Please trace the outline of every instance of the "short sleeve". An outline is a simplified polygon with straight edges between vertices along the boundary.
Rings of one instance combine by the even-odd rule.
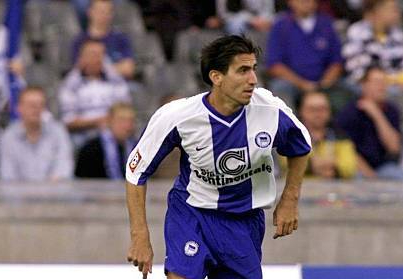
[[[291,113],[287,113],[280,109],[279,111],[278,128],[273,144],[273,147],[277,149],[277,152],[281,155],[289,157],[293,157],[302,156],[310,152],[311,148],[311,140],[309,134],[307,130],[301,122]]]
[[[162,113],[160,108],[151,119],[137,144],[129,156],[126,166],[126,180],[135,185],[144,185],[149,177],[153,174],[163,159],[176,147],[180,145],[181,139],[176,127],[169,120],[169,116],[164,113]]]

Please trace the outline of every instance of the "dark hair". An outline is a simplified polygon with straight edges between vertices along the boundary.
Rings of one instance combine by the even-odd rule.
[[[364,13],[371,12],[373,11],[380,6],[386,2],[391,0],[364,0],[363,5],[363,9],[362,9]]]
[[[219,71],[224,74],[226,74],[228,70],[230,64],[235,56],[239,54],[255,54],[256,58],[260,55],[261,49],[250,40],[243,35],[240,36],[236,35],[229,35],[217,39],[212,42],[203,48],[201,54],[201,72],[204,83],[205,81],[208,85],[212,86],[213,84],[209,77],[210,70],[215,70]]]
[[[372,65],[368,67],[367,67],[360,80],[358,81],[361,83],[367,81],[371,72],[374,71],[378,71],[385,72],[380,66],[376,65]]]
[[[21,102],[22,98],[26,95],[33,91],[38,92],[40,92],[45,98],[46,100],[46,95],[43,87],[35,85],[30,85],[21,90],[18,96],[18,103]]]

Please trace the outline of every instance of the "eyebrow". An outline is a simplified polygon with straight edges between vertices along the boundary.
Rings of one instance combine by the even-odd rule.
[[[253,66],[245,65],[240,66],[238,69],[238,70],[251,69],[257,69],[257,65],[258,66],[256,62]]]

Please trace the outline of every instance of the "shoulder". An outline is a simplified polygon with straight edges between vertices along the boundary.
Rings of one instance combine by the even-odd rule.
[[[348,28],[347,33],[347,39],[352,40],[359,40],[363,41],[370,40],[373,36],[372,29],[370,23],[364,20],[362,20],[353,24]]]
[[[292,14],[289,12],[280,12],[275,18],[273,28],[283,28],[284,26],[284,24],[293,22],[294,20]]]
[[[288,113],[291,113],[292,111],[284,102],[284,101],[277,97],[273,96],[272,92],[264,88],[256,88],[253,95],[250,103],[252,107],[255,106],[265,106],[270,107],[276,109],[282,110]]]
[[[4,131],[2,134],[2,144],[5,145],[12,145],[15,143],[16,143],[17,138],[22,135],[24,131],[22,125],[22,124],[20,121],[16,121],[8,126]]]
[[[129,38],[127,34],[118,30],[114,29],[106,36],[113,40],[128,40]]]
[[[96,153],[101,152],[102,148],[101,139],[98,135],[97,137],[90,139],[86,142],[84,144],[80,149],[79,153]]]
[[[202,101],[203,96],[207,93],[202,93],[197,95],[172,101],[164,105],[157,110],[152,117],[152,119],[157,120],[157,119],[162,121],[166,124],[170,124],[172,127],[190,118],[192,118],[204,112],[203,108]]]

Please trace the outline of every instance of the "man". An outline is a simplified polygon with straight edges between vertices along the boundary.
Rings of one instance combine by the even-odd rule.
[[[138,266],[144,278],[151,269],[153,256],[145,213],[146,180],[154,171],[162,159],[176,146],[181,149],[180,172],[169,195],[165,227],[166,258],[165,267],[168,278],[203,279],[207,274],[211,278],[262,278],[261,262],[261,245],[265,229],[263,208],[274,206],[276,195],[271,149],[276,148],[279,153],[289,157],[289,171],[285,188],[274,213],[274,224],[277,228],[274,238],[287,235],[298,227],[297,204],[310,146],[310,140],[308,132],[281,100],[272,96],[271,92],[257,87],[256,65],[258,48],[246,38],[237,36],[227,36],[216,40],[202,50],[201,65],[203,80],[213,88],[210,92],[171,102],[160,109],[154,114],[139,142],[130,155],[126,169],[127,197],[131,226],[131,244],[127,259]]]
[[[61,109],[61,117],[63,121],[67,126],[73,137],[73,141],[76,147],[81,146],[84,142],[98,133],[101,128],[105,127],[107,114],[109,109],[114,103],[123,101],[130,102],[129,88],[127,84],[110,65],[104,63],[105,53],[105,47],[101,42],[90,40],[85,42],[82,46],[77,64],[73,70],[68,75],[61,86],[59,97]]]
[[[116,71],[126,79],[132,79],[135,71],[135,63],[132,48],[129,39],[126,34],[116,31],[112,29],[112,23],[114,11],[114,4],[112,0],[92,0],[87,13],[89,21],[89,25],[86,31],[80,34],[75,40],[73,46],[73,56],[74,62],[76,62],[83,43],[88,40],[97,40],[103,43],[106,47],[106,54],[113,64]]]
[[[34,181],[50,180],[53,181],[71,178],[73,171],[73,151],[69,136],[64,126],[54,120],[45,117],[45,95],[42,89],[37,87],[28,87],[20,93],[17,110],[20,116],[20,120],[16,121],[7,128],[4,133],[1,145],[1,163],[0,161],[1,178],[5,180]]]
[[[100,135],[95,138],[88,141],[84,145],[80,150],[78,155],[75,173],[76,177],[98,178],[123,179],[125,175],[125,165],[127,158],[135,144],[134,134],[135,124],[135,113],[131,105],[126,103],[115,103],[110,109],[108,115],[107,123],[108,128],[101,131]]]
[[[366,71],[361,82],[362,92],[359,99],[346,106],[340,113],[337,118],[337,124],[344,130],[354,143],[358,154],[358,169],[363,177],[372,178],[403,179],[403,171],[398,165],[399,156],[401,152],[400,115],[398,110],[393,103],[387,102],[386,97],[387,79],[386,74],[382,69],[375,67],[371,67]]]
[[[217,14],[224,23],[224,28],[227,34],[239,34],[251,30],[255,30],[261,32],[267,32],[270,28],[274,11],[274,1],[264,0],[258,0],[260,1],[252,0],[216,0]]]
[[[330,122],[332,115],[329,101],[326,94],[321,92],[311,92],[303,95],[299,104],[299,115],[302,122],[306,127],[311,135],[313,151],[311,152],[308,164],[307,174],[317,177],[326,178],[342,178],[344,179],[356,177],[356,169],[357,161],[353,143],[339,132],[331,127]]]
[[[267,50],[267,73],[274,78],[271,83],[271,88],[275,94],[282,97],[288,105],[293,106],[299,95],[304,92],[314,91],[320,88],[325,89],[329,89],[333,87],[341,76],[342,70],[342,60],[340,50],[340,41],[333,27],[333,23],[331,19],[325,15],[317,12],[317,0],[287,0],[291,11],[285,13],[278,18],[274,24],[268,39]],[[333,97],[338,97],[330,93],[331,102]]]
[[[358,83],[365,73],[366,69],[372,65],[377,65],[383,69],[387,74],[390,83],[403,86],[403,33],[400,22],[401,20],[401,11],[397,0],[367,0],[363,2],[363,10],[364,18],[350,26],[347,31],[346,43],[343,46],[342,53],[345,59],[345,65],[349,80],[354,83]]]

